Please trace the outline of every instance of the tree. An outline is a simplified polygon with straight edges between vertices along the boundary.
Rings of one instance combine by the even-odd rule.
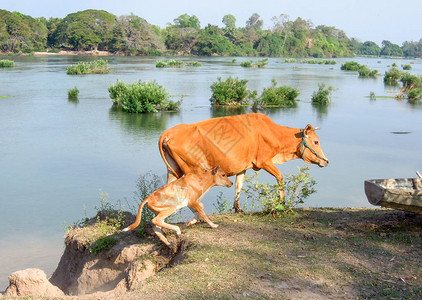
[[[190,16],[188,14],[184,14],[174,19],[174,21],[175,25],[180,28],[193,28],[199,30],[200,28],[200,23],[198,18],[194,15]]]
[[[91,9],[74,13],[68,15],[58,24],[57,29],[54,35],[54,45],[57,47],[70,47],[76,50],[108,50],[112,48],[112,43],[115,38],[113,34],[117,25],[117,20],[116,16],[103,10],[96,10]]]
[[[115,32],[116,40],[113,46],[114,50],[118,51],[119,50],[133,54],[158,54],[165,51],[165,46],[159,33],[144,19],[132,14],[128,16],[122,16],[117,19],[117,26]]]
[[[409,57],[422,57],[422,39],[420,39],[419,42],[409,42],[407,41],[403,43],[402,49],[404,56]]]
[[[193,48],[193,52],[198,55],[203,55],[207,56],[215,54],[220,55],[234,55],[234,46],[227,37],[222,34],[222,30],[217,26],[208,24],[208,25],[205,29],[201,31],[194,47]]]
[[[236,19],[233,15],[229,14],[228,14],[224,16],[222,20],[223,24],[227,27],[225,28],[234,29],[236,28],[235,22],[236,24]]]
[[[384,40],[382,43],[383,48],[381,50],[380,54],[386,56],[403,56],[403,52],[399,45],[394,44],[387,40]]]
[[[247,20],[246,25],[246,29],[252,29],[256,31],[257,30],[261,30],[263,25],[263,22],[258,13],[253,13],[251,17]]]
[[[362,44],[362,46],[358,49],[358,53],[361,55],[373,55],[377,56],[380,55],[381,49],[375,42],[371,41],[367,41]]]

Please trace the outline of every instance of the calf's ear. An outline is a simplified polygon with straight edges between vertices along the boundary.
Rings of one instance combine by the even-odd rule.
[[[212,171],[212,175],[215,175],[217,172],[219,168],[219,166],[215,167]]]

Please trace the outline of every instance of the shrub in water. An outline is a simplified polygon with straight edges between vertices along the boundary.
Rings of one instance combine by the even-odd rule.
[[[252,67],[252,61],[243,61],[245,62],[241,62],[240,65],[240,66],[245,67]]]
[[[296,103],[296,98],[300,95],[298,90],[288,86],[277,86],[276,80],[272,80],[272,86],[268,88],[264,88],[259,100],[262,106],[294,106]]]
[[[269,59],[268,58],[265,58],[258,60],[257,64],[256,64],[258,68],[262,68],[266,67],[269,62]]]
[[[401,78],[402,74],[402,72],[398,69],[394,67],[387,71],[385,71],[384,79],[384,83],[390,85],[396,85],[398,84],[398,80]]]
[[[2,59],[4,60],[0,60],[0,68],[5,68],[14,67],[14,61],[10,60]]]
[[[294,58],[286,58],[284,62],[285,63],[295,63],[298,61]]]
[[[79,93],[79,89],[76,87],[73,88],[68,90],[68,98],[71,99],[76,99],[78,97]]]
[[[178,110],[180,106],[180,102],[176,102],[169,100],[168,92],[160,85],[154,81],[148,82],[143,82],[140,80],[131,84],[125,84],[124,82],[117,80],[117,84],[109,86],[108,90],[110,94],[111,99],[116,105],[120,105],[126,111],[135,113],[154,112],[168,110]]]
[[[349,61],[344,64],[341,65],[341,70],[352,71],[358,71],[360,69],[361,65],[358,63],[354,61]]]
[[[202,63],[201,63],[197,61],[192,61],[188,63],[188,67],[189,66],[197,67],[202,66]]]
[[[67,68],[67,74],[69,75],[73,75],[94,74],[105,74],[109,73],[108,64],[107,60],[99,59],[91,62],[81,62],[75,65],[72,65]]]
[[[312,102],[316,104],[326,105],[327,104],[330,102],[331,94],[334,89],[332,86],[326,87],[324,83],[320,83],[322,84],[318,84],[318,90],[313,92],[312,98]]]
[[[366,66],[365,65],[361,65],[360,69],[358,70],[360,78],[361,77],[372,78],[376,78],[376,77],[378,74],[378,70],[374,69],[375,70],[372,70]]]
[[[403,70],[411,70],[412,68],[413,67],[409,64],[405,64],[407,65],[402,65]]]
[[[172,60],[164,61],[160,61],[156,63],[156,67],[159,68],[169,67],[174,68],[181,68],[185,66],[185,64],[183,61],[179,60],[178,60],[170,59]]]
[[[224,81],[219,77],[217,82],[214,82],[211,86],[212,96],[210,100],[212,105],[235,105],[246,104],[248,100],[249,92],[246,85],[248,81],[243,79],[234,78],[230,77]]]

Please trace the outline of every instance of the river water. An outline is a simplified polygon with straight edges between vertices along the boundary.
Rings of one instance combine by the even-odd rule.
[[[199,60],[204,66],[179,69],[156,69],[155,62],[165,58],[143,57],[107,57],[112,73],[104,75],[68,76],[65,71],[68,65],[95,58],[68,56],[14,57],[16,67],[0,71],[0,292],[8,285],[7,275],[15,271],[31,267],[41,268],[49,275],[55,268],[63,251],[64,223],[72,223],[95,213],[94,206],[99,205],[100,193],[108,193],[109,200],[136,205],[133,195],[138,177],[150,171],[164,179],[166,170],[157,149],[158,138],[164,130],[181,123],[190,123],[235,112],[225,109],[213,109],[209,106],[210,86],[219,77],[224,79],[230,76],[248,79],[248,88],[262,91],[274,79],[281,85],[287,85],[300,89],[298,107],[263,110],[277,123],[286,126],[304,128],[308,123],[322,128],[318,132],[323,150],[331,163],[326,169],[310,165],[310,174],[316,179],[318,192],[307,199],[305,206],[320,207],[370,207],[363,190],[363,180],[372,178],[414,177],[416,169],[422,171],[422,105],[388,98],[369,99],[370,92],[384,96],[394,96],[398,89],[384,86],[382,76],[377,79],[362,79],[354,72],[340,71],[340,65],[349,59],[337,59],[337,65],[284,64],[282,58],[272,58],[266,69],[243,68],[238,65],[245,58],[238,58],[234,64],[231,58],[182,58],[186,60]],[[118,79],[128,82],[155,80],[176,97],[184,94],[181,112],[137,115],[124,113],[113,108],[106,89]],[[398,65],[412,63],[412,73],[422,74],[422,61],[416,60],[353,58],[357,62],[378,69],[382,75],[395,61]],[[311,97],[320,82],[335,87],[331,104],[322,109],[312,106]],[[235,189],[214,188],[203,198],[207,213],[211,213],[217,192],[232,200]],[[300,159],[278,166],[282,173],[292,173],[305,164]],[[80,91],[78,101],[68,101],[67,90],[76,86]],[[273,183],[275,179],[263,173],[262,180]]]

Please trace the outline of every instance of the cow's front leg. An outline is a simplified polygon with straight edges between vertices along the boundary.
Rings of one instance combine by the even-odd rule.
[[[277,181],[280,186],[279,194],[281,199],[284,201],[285,195],[285,193],[282,186],[281,186],[283,179],[283,177],[281,173],[275,165],[272,162],[268,163],[261,167],[275,177]]]
[[[243,212],[239,202],[240,198],[240,193],[242,189],[244,182],[246,170],[238,174],[237,174],[236,178],[235,187],[235,198],[233,208],[234,209],[236,213]]]

